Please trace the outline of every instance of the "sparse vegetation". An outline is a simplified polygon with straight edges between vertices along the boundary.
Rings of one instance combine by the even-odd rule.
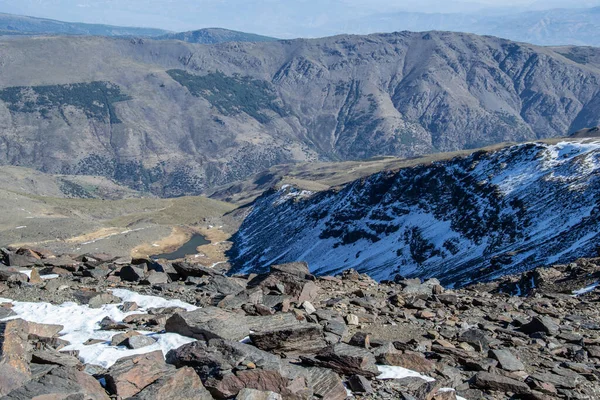
[[[64,106],[73,106],[84,111],[88,117],[100,121],[109,120],[111,124],[121,123],[114,110],[114,103],[129,100],[130,97],[122,93],[118,85],[107,82],[101,82],[97,81],[89,83],[80,83],[64,85],[38,86],[27,87],[23,86],[5,88],[0,93],[0,99],[6,103],[10,111],[17,113],[32,113],[39,112],[43,117],[49,118],[51,110],[58,110],[63,116]]]
[[[270,118],[263,112],[269,110],[281,116],[287,114],[278,100],[277,95],[269,82],[255,79],[247,76],[227,76],[219,71],[202,76],[190,74],[182,70],[170,70],[166,72],[176,81],[187,88],[191,94],[197,97],[203,97],[207,100],[224,115],[236,115],[243,112],[260,122],[264,124],[269,122]]]

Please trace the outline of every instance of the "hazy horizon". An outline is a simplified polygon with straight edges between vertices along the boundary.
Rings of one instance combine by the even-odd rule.
[[[580,0],[575,2],[566,0],[483,0],[461,1],[423,0],[419,2],[380,0],[300,0],[292,2],[281,0],[264,0],[260,1],[242,0],[130,0],[126,2],[119,0],[0,0],[0,12],[66,21],[137,27],[149,27],[175,31],[187,31],[210,27],[218,27],[284,38],[301,37],[313,37],[341,33],[361,33],[365,30],[379,31],[388,29],[378,29],[378,19],[389,14],[408,12],[435,14],[446,14],[450,13],[498,15],[521,12],[547,10],[558,8],[582,8],[600,6],[600,0]],[[376,21],[366,27],[360,28],[353,22],[371,18]],[[403,25],[399,22],[396,30],[402,30]]]

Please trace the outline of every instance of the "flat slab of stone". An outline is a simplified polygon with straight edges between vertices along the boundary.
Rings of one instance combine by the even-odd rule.
[[[520,394],[528,393],[530,390],[527,384],[523,382],[499,375],[485,372],[479,372],[474,376],[472,384],[476,387],[487,390],[491,390],[503,392],[510,392]]]
[[[168,371],[168,367],[164,360],[162,351],[159,350],[151,353],[127,357],[119,360],[110,368],[105,376],[107,389],[111,394],[119,396],[122,398],[128,398],[137,394],[143,389],[163,376]]]
[[[498,361],[499,366],[503,369],[507,371],[521,371],[525,370],[525,366],[511,351],[504,349],[499,349],[497,350],[490,350],[489,357],[494,359]]]
[[[201,379],[192,368],[184,367],[179,369],[170,371],[135,395],[130,399],[137,400],[212,400],[213,398],[203,385]]]
[[[322,349],[327,346],[323,333],[323,329],[321,325],[317,324],[304,324],[291,326],[269,331],[250,334],[250,338],[254,346],[262,350],[273,352],[298,353],[312,353]]]

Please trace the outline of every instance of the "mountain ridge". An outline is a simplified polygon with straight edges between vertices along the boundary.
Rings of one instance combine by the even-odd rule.
[[[404,157],[479,147],[494,143],[564,136],[568,132],[600,124],[600,50],[574,47],[546,48],[489,37],[442,32],[400,33],[254,43],[224,43],[210,46],[174,41],[88,37],[9,38],[1,41],[7,65],[0,72],[0,127],[0,164],[32,167],[48,173],[102,175],[134,188],[166,197],[202,193],[208,189],[243,179],[277,164],[313,161],[359,160],[383,154]]]
[[[600,154],[600,142],[570,139],[556,144],[528,143],[490,152],[477,152],[469,156],[391,171],[385,171],[340,187],[315,194],[285,186],[278,191],[267,192],[257,200],[233,240],[232,273],[261,271],[272,263],[306,261],[315,274],[330,274],[352,267],[379,279],[389,279],[395,275],[425,278],[436,277],[446,284],[461,286],[476,281],[491,280],[510,273],[516,273],[546,263],[568,262],[578,257],[594,255],[596,250],[597,224],[598,173]]]
[[[102,24],[95,24],[61,21],[52,19],[32,17],[23,15],[0,13],[0,32],[3,32],[14,35],[41,35],[45,34],[56,35],[89,35],[114,36],[144,36],[148,37],[164,35],[168,33],[168,31],[161,29],[145,27],[126,27]]]

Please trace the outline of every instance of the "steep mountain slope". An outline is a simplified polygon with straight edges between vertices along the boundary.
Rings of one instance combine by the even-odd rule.
[[[164,40],[179,40],[191,43],[208,44],[213,44],[231,42],[259,42],[274,41],[279,39],[250,33],[235,31],[219,28],[207,28],[193,31],[167,34],[158,37],[155,39]]]
[[[461,285],[473,281],[485,280],[546,264],[569,261],[582,256],[594,255],[600,238],[598,217],[600,194],[600,143],[572,140],[556,144],[532,143],[513,146],[494,152],[476,152],[470,156],[377,174],[340,188],[314,194],[287,186],[276,192],[272,191],[260,198],[234,238],[234,272],[262,270],[272,263],[306,260],[314,273],[328,274],[352,267],[380,279],[390,278],[397,274],[408,276],[437,277],[447,284]]]
[[[598,48],[542,48],[489,37],[441,32],[403,33],[255,43],[228,43],[208,46],[181,42],[90,37],[5,38],[0,44],[3,67],[0,71],[0,163],[31,167],[50,173],[104,175],[131,187],[164,196],[202,193],[208,188],[236,181],[278,164],[301,161],[357,160],[382,155],[405,157],[472,148],[505,141],[518,141],[558,136],[600,123],[600,74]]]
[[[110,36],[140,36],[149,37],[165,35],[167,31],[159,29],[149,28],[125,27],[97,24],[73,23],[33,17],[0,13],[0,35],[41,35],[45,34],[70,35],[87,35]]]

